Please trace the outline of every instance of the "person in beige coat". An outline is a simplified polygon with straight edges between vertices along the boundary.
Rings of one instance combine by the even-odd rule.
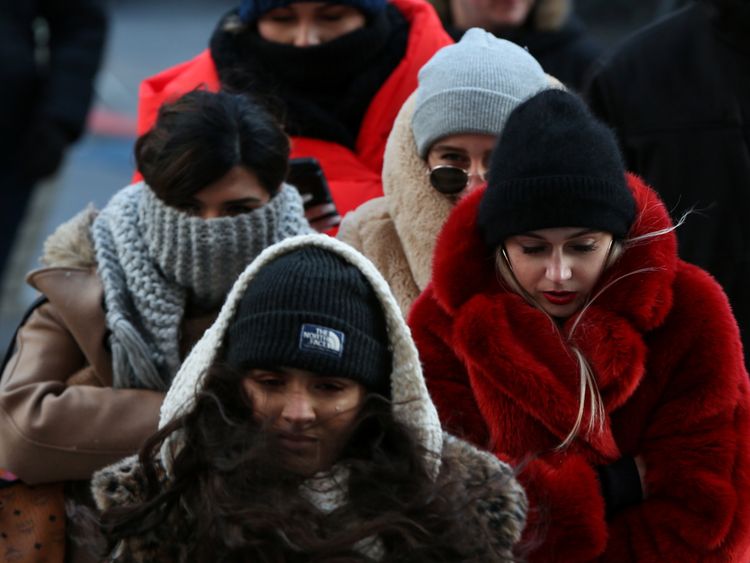
[[[19,329],[0,382],[0,466],[19,478],[10,488],[65,482],[67,495],[83,501],[94,471],[138,450],[144,440],[156,430],[162,400],[183,359],[213,321],[236,277],[264,248],[289,236],[310,232],[299,193],[282,182],[288,166],[288,138],[268,113],[243,96],[195,91],[162,108],[156,127],[136,142],[136,158],[145,181],[122,188],[100,212],[89,208],[61,227],[48,239],[42,261],[45,267],[30,274],[27,281],[42,294],[41,302]],[[87,561],[86,555],[69,540],[67,561]],[[12,532],[3,545],[12,547]],[[71,525],[69,538],[77,534]]]
[[[457,200],[483,183],[490,153],[511,111],[520,103],[542,89],[559,84],[555,79],[545,74],[538,62],[523,49],[477,28],[468,31],[458,44],[442,48],[419,72],[419,87],[404,104],[395,122],[386,147],[383,171],[384,196],[365,203],[344,218],[337,237],[361,251],[376,265],[390,285],[402,312],[406,315],[412,302],[426,286],[431,276],[431,260],[438,233]]]

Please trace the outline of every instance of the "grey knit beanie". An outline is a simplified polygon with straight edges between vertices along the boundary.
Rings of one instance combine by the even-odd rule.
[[[412,120],[412,129],[420,157],[425,158],[430,147],[439,139],[453,134],[474,133],[496,135],[500,134],[511,111],[520,103],[549,85],[547,77],[539,63],[524,49],[508,41],[498,38],[480,28],[472,28],[466,32],[457,44],[442,48],[419,71],[415,109]]]

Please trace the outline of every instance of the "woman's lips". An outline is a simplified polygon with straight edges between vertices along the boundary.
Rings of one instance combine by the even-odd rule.
[[[311,447],[317,445],[318,439],[313,437],[302,434],[284,433],[279,433],[278,436],[279,441],[283,447],[294,450],[306,449]]]
[[[542,293],[546,299],[553,305],[566,305],[574,301],[577,296],[577,292],[567,291],[546,291]]]

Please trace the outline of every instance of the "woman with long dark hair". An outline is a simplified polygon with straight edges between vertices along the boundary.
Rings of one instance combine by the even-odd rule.
[[[750,397],[737,326],[721,288],[704,271],[678,259],[674,227],[662,202],[639,178],[625,173],[613,133],[593,118],[581,100],[570,93],[549,90],[520,105],[511,116],[492,157],[487,188],[466,196],[452,213],[438,239],[431,283],[414,304],[409,319],[424,364],[427,383],[446,428],[508,460],[527,461],[519,476],[530,498],[529,537],[538,543],[531,561],[747,561],[750,554]]]
[[[137,140],[135,154],[145,181],[122,188],[100,212],[89,208],[53,234],[45,244],[44,268],[29,274],[29,281],[44,297],[19,330],[13,351],[0,380],[0,465],[29,485],[69,481],[68,494],[88,496],[87,482],[95,470],[136,451],[156,429],[161,402],[181,362],[212,321],[237,277],[265,247],[289,236],[309,232],[299,193],[283,183],[288,163],[289,140],[273,118],[257,104],[241,95],[195,91],[162,108],[155,128]]]
[[[214,325],[197,345],[178,373],[163,405],[159,431],[140,453],[98,473],[92,485],[114,561],[510,561],[525,520],[525,497],[508,465],[443,432],[422,378],[418,357],[405,322],[383,278],[365,258],[342,242],[320,235],[289,239],[267,250],[241,275]]]

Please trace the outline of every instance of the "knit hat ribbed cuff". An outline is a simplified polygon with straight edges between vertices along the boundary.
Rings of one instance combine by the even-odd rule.
[[[425,100],[416,108],[412,120],[412,128],[420,157],[425,159],[431,146],[439,139],[450,135],[474,133],[498,136],[504,127],[510,113],[522,100],[502,93],[480,88],[465,87],[452,89],[439,92]]]
[[[628,192],[624,192],[621,185],[602,178],[579,176],[551,176],[510,179],[493,184],[493,189],[486,192],[479,210],[478,224],[486,243],[493,248],[499,246],[510,236],[545,228],[563,227],[582,227],[610,232],[617,239],[626,235],[632,222],[634,207]]]
[[[383,376],[391,371],[388,355],[383,353],[383,344],[361,331],[336,317],[315,312],[295,311],[270,311],[246,317],[232,326],[228,334],[227,347],[228,352],[226,360],[234,368],[292,367],[335,377],[345,377],[360,382],[369,389],[387,393],[388,378]],[[315,342],[310,342],[311,332],[314,339],[317,328],[323,329],[316,332],[328,338],[325,346],[315,346]],[[239,344],[248,342],[254,343],[250,347]]]

